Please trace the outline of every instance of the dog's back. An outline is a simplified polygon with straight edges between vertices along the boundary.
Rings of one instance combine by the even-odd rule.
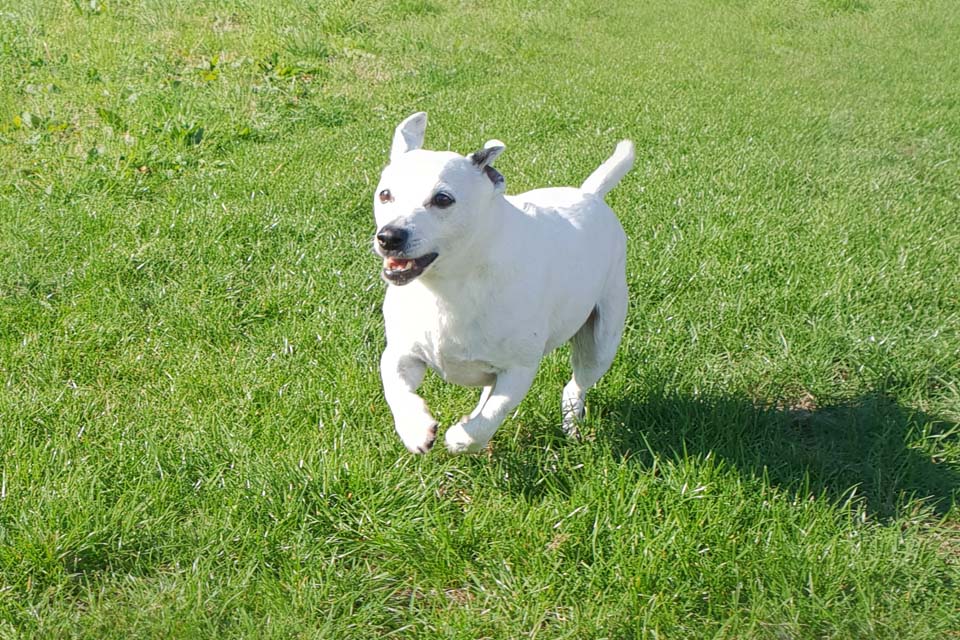
[[[524,270],[510,286],[518,297],[534,297],[544,300],[538,313],[545,313],[548,319],[545,351],[549,352],[570,338],[581,325],[610,281],[624,278],[627,239],[616,213],[598,196],[572,187],[538,189],[508,197],[508,201],[524,214],[526,224],[519,225],[512,239],[510,253],[524,252]]]

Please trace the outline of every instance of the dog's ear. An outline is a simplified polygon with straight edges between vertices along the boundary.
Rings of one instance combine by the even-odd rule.
[[[485,143],[484,148],[473,153],[469,157],[473,163],[482,169],[491,164],[505,149],[505,145],[500,140],[490,140]]]
[[[391,162],[395,161],[406,152],[422,148],[425,135],[425,130],[427,122],[427,114],[424,112],[418,112],[408,117],[397,126],[394,135],[391,149],[390,158]]]
[[[505,146],[500,140],[490,140],[485,143],[484,148],[473,153],[469,157],[475,166],[481,169],[494,185],[495,189],[499,192],[505,191],[505,178],[496,169],[491,166],[492,162],[505,150]]]

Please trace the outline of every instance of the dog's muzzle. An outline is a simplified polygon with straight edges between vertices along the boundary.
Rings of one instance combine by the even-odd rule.
[[[384,258],[384,262],[382,276],[388,282],[398,285],[404,285],[417,278],[437,258],[438,254],[434,252],[415,258],[410,258],[405,255],[405,250],[409,237],[409,232],[400,226],[386,225],[376,233],[376,240],[380,255]]]

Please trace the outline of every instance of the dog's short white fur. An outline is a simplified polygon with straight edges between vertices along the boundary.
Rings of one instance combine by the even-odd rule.
[[[450,383],[483,388],[477,408],[446,431],[445,442],[451,453],[476,452],[484,448],[502,422],[528,392],[542,357],[566,341],[571,342],[573,375],[562,394],[563,429],[577,436],[577,422],[583,416],[585,392],[608,370],[620,342],[627,309],[625,266],[626,236],[616,216],[602,198],[632,167],[635,151],[630,141],[619,142],[613,155],[588,177],[581,187],[546,188],[506,197],[503,178],[490,164],[505,148],[498,140],[489,141],[483,149],[467,156],[421,149],[428,117],[418,112],[396,126],[390,157],[373,198],[377,230],[373,248],[383,259],[383,277],[388,283],[383,307],[387,344],[381,360],[382,385],[399,435],[409,452],[428,452],[437,435],[437,423],[417,391],[429,366]]]

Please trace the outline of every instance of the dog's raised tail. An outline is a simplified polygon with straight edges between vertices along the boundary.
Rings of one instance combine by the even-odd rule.
[[[582,191],[596,195],[602,198],[619,182],[632,167],[635,157],[635,152],[633,143],[627,139],[618,143],[613,154],[585,180],[581,187]]]

